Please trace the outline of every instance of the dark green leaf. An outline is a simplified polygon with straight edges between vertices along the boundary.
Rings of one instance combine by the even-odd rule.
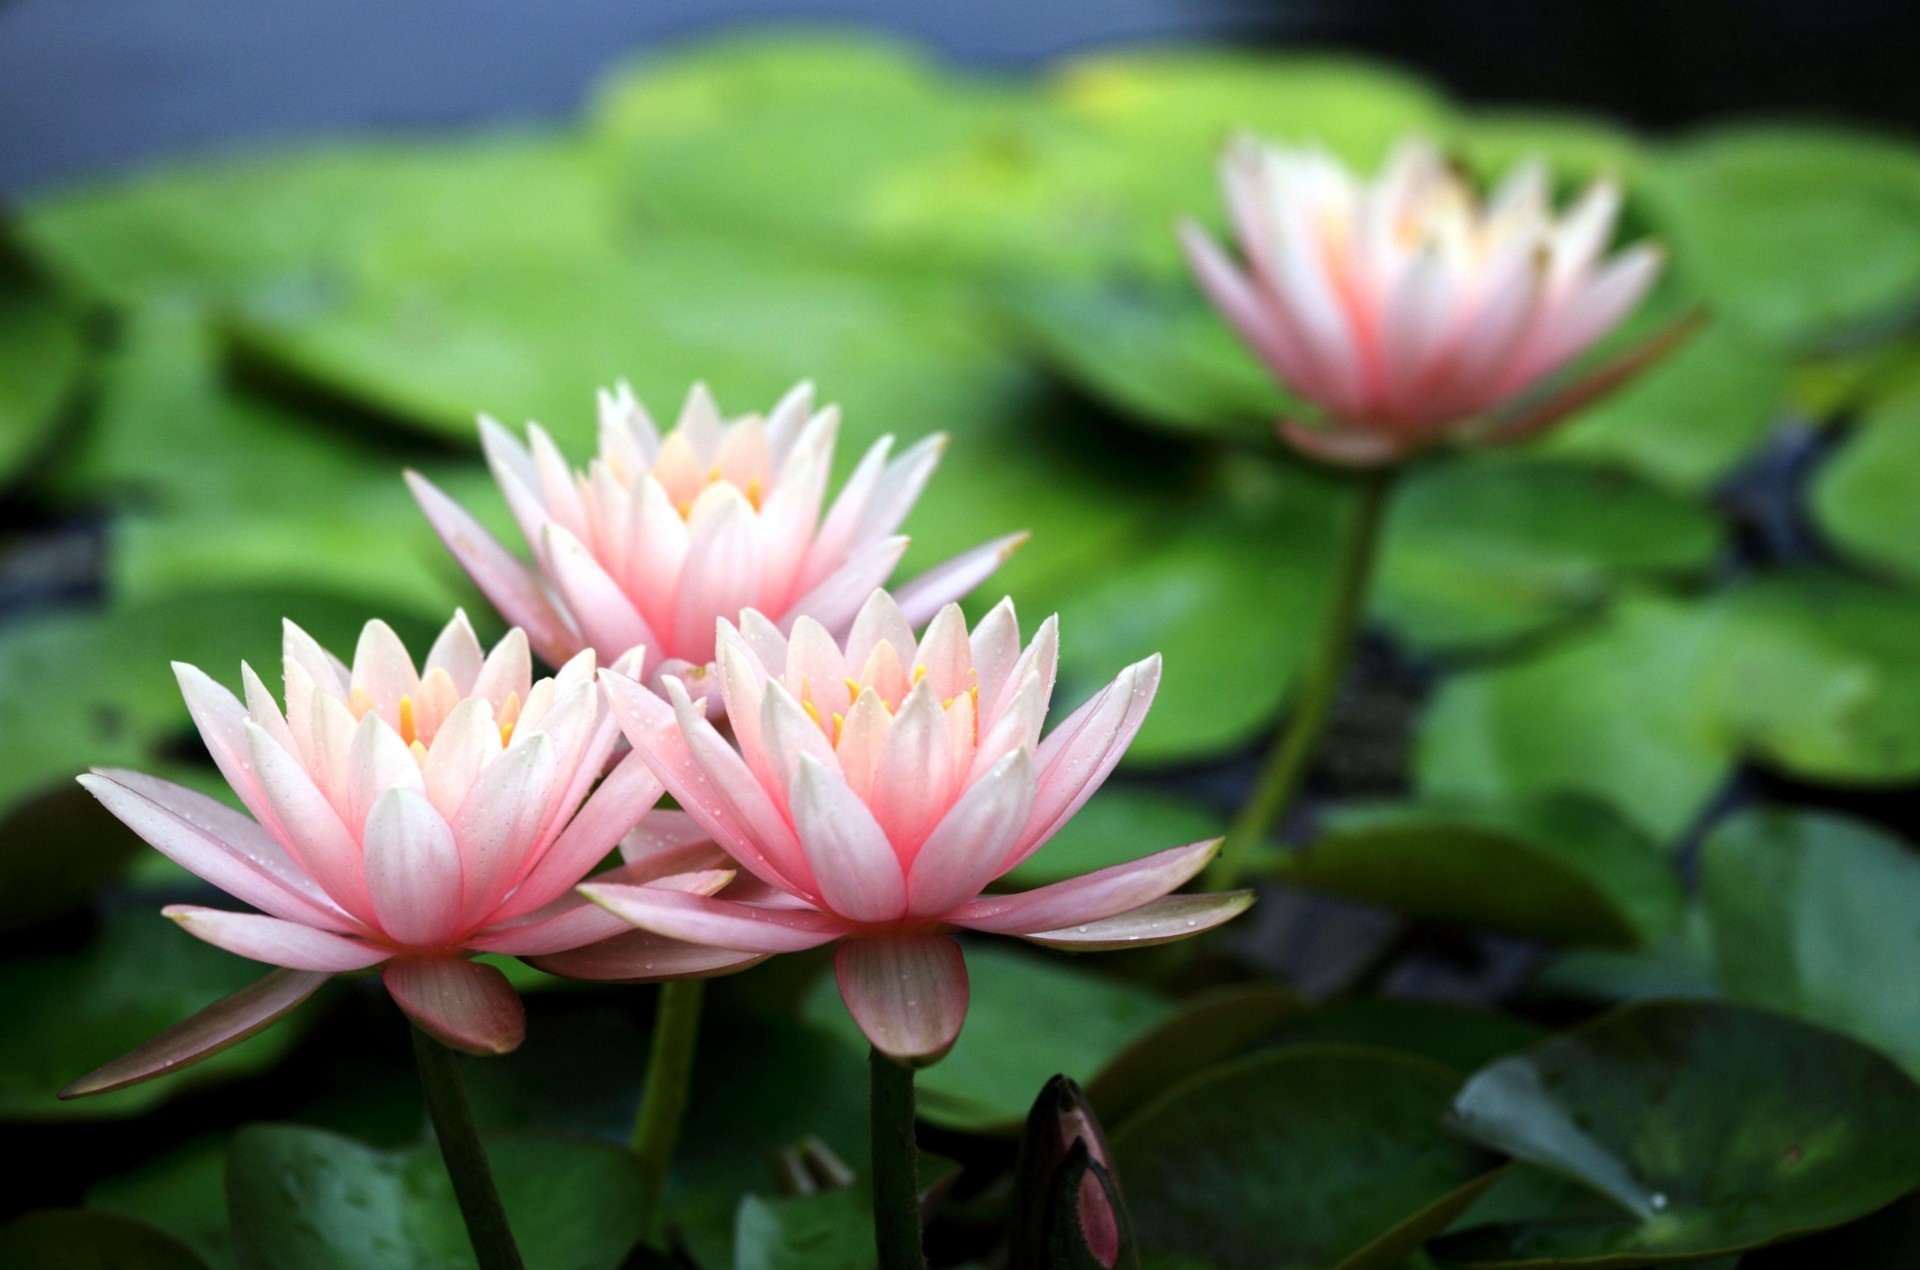
[[[1492,1180],[1492,1157],[1447,1134],[1438,1123],[1459,1081],[1449,1070],[1421,1059],[1358,1047],[1305,1046],[1250,1058],[1204,1073],[1141,1110],[1117,1129],[1113,1145],[1143,1253],[1173,1254],[1225,1270],[1270,1270],[1335,1266],[1348,1270],[1396,1268],[1432,1234],[1443,1228]]]
[[[1288,989],[1273,984],[1253,983],[1219,988],[1199,994],[1186,1007],[1112,1057],[1087,1084],[1087,1095],[1106,1122],[1117,1124],[1148,1101],[1201,1070],[1239,1054],[1306,1008],[1305,999]]]
[[[1442,1002],[1376,998],[1349,998],[1294,1015],[1283,1022],[1270,1039],[1277,1045],[1356,1045],[1411,1054],[1465,1074],[1495,1059],[1523,1048],[1542,1038],[1542,1029],[1516,1018],[1478,1008]]]
[[[93,1185],[86,1193],[87,1207],[148,1223],[176,1237],[202,1257],[213,1270],[236,1270],[229,1233],[223,1180],[227,1139],[224,1133],[194,1140],[136,1168]]]
[[[1888,1061],[1849,1040],[1772,1013],[1721,1003],[1650,1002],[1632,1005],[1480,1071],[1455,1102],[1454,1123],[1485,1144],[1579,1179],[1618,1202],[1617,1212],[1584,1220],[1494,1225],[1448,1237],[1437,1249],[1447,1263],[1480,1266],[1619,1265],[1698,1258],[1754,1247],[1854,1220],[1920,1184],[1920,1089]]]
[[[1731,997],[1785,1011],[1877,1046],[1920,1079],[1920,1003],[1908,989],[1920,954],[1920,860],[1894,839],[1863,824],[1832,816],[1781,811],[1747,813],[1718,827],[1705,844],[1700,894],[1711,925],[1714,959],[1721,982]]]
[[[855,1186],[776,1200],[750,1194],[741,1200],[736,1221],[734,1270],[868,1270],[876,1264],[870,1196],[867,1186]]]
[[[380,1151],[331,1133],[293,1126],[255,1125],[235,1135],[227,1159],[227,1190],[236,1254],[245,1270],[456,1270],[474,1265],[473,1255],[437,1149],[430,1142],[402,1152]],[[508,1219],[528,1266],[562,1270],[615,1270],[642,1234],[637,1215],[638,1165],[628,1152],[610,1143],[583,1139],[513,1135],[489,1140],[488,1151]]]
[[[1701,573],[1720,545],[1720,529],[1704,507],[1691,500],[1652,487],[1624,472],[1515,454],[1462,456],[1416,467],[1394,492],[1375,608],[1381,618],[1416,643],[1446,647],[1515,639],[1603,605],[1626,579]]]
[[[1110,979],[1062,960],[1008,949],[1003,943],[979,943],[966,948],[971,1001],[961,1037],[946,1058],[917,1074],[918,1114],[931,1123],[972,1132],[1011,1133],[1024,1120],[1035,1093],[1056,1072],[1084,1082],[1108,1060],[1172,1014],[1172,1002],[1146,989]],[[808,1022],[841,1039],[849,1050],[866,1051],[867,1044],[848,1015],[831,978],[823,978],[808,996],[803,1011]]]
[[[80,319],[64,303],[36,289],[28,289],[0,272],[0,483],[10,482],[46,445],[78,387],[87,351]]]
[[[171,1236],[151,1226],[119,1216],[75,1210],[51,1210],[27,1214],[0,1228],[0,1263],[12,1270],[205,1270],[205,1263]]]
[[[1601,804],[1566,800],[1481,807],[1458,804],[1355,806],[1331,816],[1322,835],[1302,849],[1269,857],[1276,878],[1339,893],[1421,917],[1559,942],[1610,945],[1646,945],[1677,925],[1683,900],[1679,881],[1659,847]]]
[[[1920,394],[1910,394],[1887,401],[1871,410],[1859,423],[1855,431],[1817,473],[1812,490],[1812,508],[1820,524],[1839,546],[1862,561],[1911,581],[1920,580],[1920,500],[1914,497],[1914,472],[1920,472]]]

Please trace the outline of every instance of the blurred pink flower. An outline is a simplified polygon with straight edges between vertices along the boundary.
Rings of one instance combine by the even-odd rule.
[[[1321,150],[1277,148],[1243,137],[1227,150],[1221,173],[1230,219],[1246,265],[1235,264],[1197,224],[1183,223],[1180,236],[1192,269],[1214,304],[1284,385],[1325,411],[1324,427],[1283,420],[1282,433],[1296,448],[1329,462],[1361,466],[1392,462],[1443,440],[1506,442],[1532,435],[1635,373],[1677,341],[1678,326],[1545,401],[1517,408],[1514,402],[1611,331],[1645,296],[1662,268],[1661,250],[1646,241],[1607,257],[1622,196],[1611,180],[1594,183],[1564,214],[1555,215],[1548,171],[1538,163],[1522,164],[1482,203],[1463,174],[1428,143],[1405,141],[1371,182],[1361,180]]]
[[[834,963],[843,999],[866,1036],[883,1052],[906,1060],[933,1061],[953,1045],[964,1018],[969,988],[955,928],[1011,935],[1071,951],[1139,947],[1192,935],[1226,921],[1248,906],[1250,893],[1168,897],[1202,868],[1218,845],[1204,841],[1023,893],[982,895],[983,889],[1040,849],[1109,775],[1145,717],[1160,676],[1157,656],[1134,665],[1041,740],[1058,659],[1056,625],[1050,618],[1023,651],[1011,602],[1002,601],[970,634],[958,607],[946,606],[916,642],[908,617],[889,594],[874,592],[841,642],[809,617],[795,622],[790,639],[757,611],[719,625],[718,678],[737,749],[723,738],[675,677],[663,681],[670,703],[618,672],[601,676],[621,727],[676,800],[765,890],[755,898],[715,897],[598,881],[581,890],[635,925],[667,937],[753,953],[785,953],[841,940]]]
[[[332,974],[379,965],[394,1000],[423,1028],[448,1044],[476,1052],[506,1052],[524,1036],[524,1009],[499,969],[466,959],[473,953],[544,955],[624,933],[628,927],[573,892],[577,882],[619,843],[629,863],[602,876],[711,892],[733,876],[723,853],[650,810],[663,790],[646,765],[630,756],[599,781],[619,734],[595,680],[595,654],[583,651],[551,678],[533,682],[528,642],[517,628],[485,654],[464,614],[457,614],[436,641],[421,672],[387,624],[366,624],[350,670],[289,622],[284,638],[285,712],[252,669],[243,664],[244,702],[191,665],[175,667],[189,710],[213,759],[253,818],[188,788],[130,771],[101,770],[79,780],[110,811],[172,860],[261,912],[247,913],[176,904],[164,912],[194,935],[231,952],[296,972],[262,995],[261,1016],[228,1008],[214,1034],[195,1035],[216,1049],[279,1017]],[[177,1039],[157,1071],[124,1060],[75,1085],[73,1093],[98,1092],[205,1056]],[[710,971],[711,950],[690,949],[675,970]]]
[[[842,632],[865,597],[890,577],[909,543],[897,533],[937,463],[945,438],[929,437],[890,461],[891,437],[871,446],[823,517],[822,509],[840,420],[837,406],[815,411],[813,385],[802,382],[767,415],[724,420],[703,384],[693,387],[674,429],[664,437],[626,385],[599,397],[599,455],[576,473],[544,430],[531,424],[528,449],[496,421],[482,417],[479,431],[492,469],[534,558],[532,570],[501,547],[471,516],[416,472],[407,475],[419,503],[457,559],[503,616],[525,628],[540,655],[555,666],[587,646],[609,661],[638,646],[649,650],[643,678],[667,672],[697,675],[713,658],[715,622],[754,607],[787,630],[800,614]],[[943,603],[965,594],[993,572],[1025,535],[985,543],[899,587],[902,606],[923,623]]]

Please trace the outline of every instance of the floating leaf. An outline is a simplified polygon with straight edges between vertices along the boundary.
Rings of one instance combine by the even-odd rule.
[[[1818,472],[1812,485],[1812,509],[1820,525],[1842,549],[1864,562],[1910,581],[1920,581],[1920,497],[1915,475],[1920,472],[1920,394],[1910,394],[1886,401],[1871,410]]]
[[[1920,1079],[1920,1002],[1907,990],[1920,950],[1920,861],[1898,841],[1864,824],[1833,816],[1780,811],[1747,813],[1716,828],[1704,847],[1700,894],[1711,926],[1714,960],[1721,983],[1733,998],[1778,1009],[1855,1037],[1884,1051]]]
[[[1133,860],[1162,849],[1222,836],[1226,827],[1223,817],[1193,801],[1151,789],[1111,782],[1096,793],[1042,849],[995,884],[1016,891],[1060,881],[1109,866]]]
[[[1182,1009],[1115,1055],[1087,1083],[1086,1094],[1105,1122],[1116,1124],[1156,1096],[1205,1068],[1236,1056],[1270,1035],[1307,1008],[1306,1000],[1294,991],[1264,982],[1220,987],[1200,994]]]
[[[1355,1045],[1408,1053],[1465,1074],[1497,1058],[1528,1046],[1543,1037],[1542,1029],[1519,1019],[1480,1008],[1443,1002],[1377,998],[1348,998],[1295,1014],[1284,1021],[1271,1037],[1275,1045]]]
[[[1562,800],[1532,805],[1486,807],[1394,804],[1343,809],[1330,818],[1322,835],[1301,850],[1270,856],[1274,877],[1390,907],[1409,915],[1559,942],[1633,946],[1651,942],[1676,927],[1683,902],[1679,881],[1659,847],[1601,804]]]
[[[1420,1059],[1360,1047],[1304,1046],[1246,1059],[1203,1073],[1163,1096],[1117,1127],[1112,1144],[1143,1254],[1175,1256],[1224,1270],[1265,1270],[1333,1266],[1346,1270],[1388,1270],[1401,1265],[1430,1235],[1447,1226],[1492,1179],[1493,1158],[1446,1133],[1438,1122],[1459,1081],[1450,1070]]]
[[[1920,1089],[1888,1061],[1846,1039],[1769,1012],[1720,1003],[1650,1002],[1632,1005],[1480,1071],[1462,1091],[1454,1106],[1455,1125],[1489,1146],[1576,1178],[1616,1201],[1617,1211],[1580,1220],[1493,1225],[1451,1236],[1435,1249],[1445,1263],[1474,1266],[1617,1265],[1700,1258],[1767,1244],[1855,1220],[1920,1184],[1920,1143],[1910,1131],[1920,1113]]]
[[[361,1270],[449,1270],[473,1264],[468,1238],[437,1148],[430,1143],[399,1152],[380,1151],[336,1134],[296,1126],[254,1125],[236,1133],[227,1156],[227,1189],[236,1253],[248,1270],[327,1270],[346,1265]],[[510,1226],[529,1266],[616,1270],[642,1234],[638,1212],[639,1166],[629,1153],[608,1142],[515,1134],[492,1139],[486,1147]]]
[[[25,465],[45,449],[78,388],[87,354],[81,319],[58,298],[14,280],[0,266],[0,482],[11,482]]]
[[[190,1249],[159,1229],[121,1216],[77,1210],[50,1210],[26,1214],[0,1227],[0,1262],[13,1270],[205,1270],[205,1265]]]
[[[228,1228],[224,1182],[226,1133],[194,1140],[132,1170],[90,1186],[85,1197],[88,1208],[145,1222],[181,1240],[216,1270],[236,1270]]]
[[[1690,500],[1655,489],[1623,472],[1520,455],[1486,455],[1421,465],[1394,492],[1375,608],[1382,619],[1419,644],[1447,646],[1509,640],[1601,606],[1626,579],[1695,573],[1704,569],[1718,549],[1721,532],[1705,508]]]
[[[1173,1004],[1156,993],[1060,961],[987,944],[970,944],[965,951],[972,998],[961,1037],[947,1057],[917,1074],[918,1113],[929,1122],[969,1132],[1011,1133],[1022,1123],[1036,1091],[1056,1072],[1085,1082],[1112,1057],[1173,1014]],[[802,1008],[805,1019],[862,1054],[868,1047],[839,999],[836,985],[829,976],[816,984]],[[1058,1024],[1071,1017],[1071,1028]]]
[[[869,1187],[857,1185],[813,1194],[773,1200],[752,1194],[741,1199],[735,1227],[735,1270],[870,1270],[876,1263]]]
[[[1894,140],[1830,129],[1749,125],[1716,130],[1669,149],[1648,166],[1646,189],[1671,235],[1676,268],[1731,317],[1779,341],[1801,342],[1848,324],[1883,316],[1920,295],[1920,150]]]

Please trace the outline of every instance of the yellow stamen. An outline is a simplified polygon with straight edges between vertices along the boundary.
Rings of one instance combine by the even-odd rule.
[[[854,700],[858,698],[862,689],[860,683],[854,679],[848,676],[844,681],[850,700]]]
[[[917,663],[914,667],[910,677],[910,683],[916,685],[927,675],[928,669],[925,663]]]
[[[833,724],[832,733],[832,743],[836,748],[840,742],[844,726],[844,715],[837,712],[832,715]]]
[[[349,711],[357,721],[373,708],[373,700],[364,687],[354,686],[350,693],[348,703]]]
[[[752,507],[757,511],[761,509],[761,503],[763,491],[761,478],[755,477],[750,479],[744,492],[747,499]]]
[[[824,730],[826,725],[819,711],[812,701],[802,698],[801,703],[802,707],[815,724]]]
[[[424,744],[418,740],[413,740],[408,747],[410,753],[417,763],[424,768],[428,759],[428,751]]]
[[[497,717],[503,746],[509,744],[520,713],[521,701],[517,691],[510,692]]]
[[[402,740],[410,746],[419,742],[414,708],[410,695],[405,695],[400,700],[398,706],[399,732]]]

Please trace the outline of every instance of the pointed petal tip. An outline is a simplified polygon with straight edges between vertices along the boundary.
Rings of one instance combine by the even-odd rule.
[[[382,968],[382,979],[394,1001],[416,1026],[440,1043],[461,1051],[483,1057],[506,1055],[519,1047],[525,1038],[526,1018],[523,1002],[499,968],[484,963],[452,958],[390,960]]]

